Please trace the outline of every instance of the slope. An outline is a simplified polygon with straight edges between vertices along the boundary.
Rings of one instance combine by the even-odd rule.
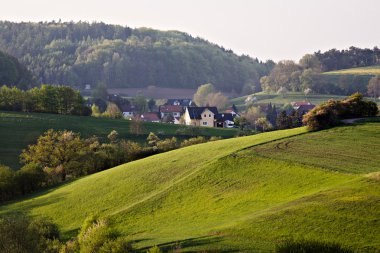
[[[246,82],[259,83],[260,77],[267,74],[272,67],[248,56],[240,56],[228,50],[204,40],[179,31],[161,31],[145,28],[132,29],[128,27],[98,23],[74,22],[49,22],[31,23],[27,22],[19,23],[0,21],[0,49],[16,57],[31,70],[41,83],[69,85],[84,88],[87,83],[95,87],[99,84],[107,84],[108,88],[142,88],[154,85],[158,87],[177,88],[196,88],[203,83],[213,82],[218,90],[240,92]]]
[[[316,133],[306,133],[302,128],[268,133],[242,138],[226,140],[194,146],[155,156],[121,166],[108,171],[93,175],[22,201],[3,206],[0,213],[28,212],[33,215],[45,215],[57,222],[67,237],[75,234],[83,219],[92,212],[110,217],[113,224],[129,239],[137,240],[135,247],[142,248],[157,244],[167,248],[181,247],[185,250],[224,250],[251,251],[255,249],[265,252],[273,250],[275,244],[286,238],[310,238],[336,242],[360,251],[380,250],[380,244],[376,237],[379,233],[380,191],[377,171],[380,171],[380,165],[373,161],[380,161],[380,153],[375,149],[379,144],[380,123],[366,123],[361,125],[342,127]],[[319,160],[311,155],[320,153],[326,149],[323,155],[329,163],[335,158],[336,162],[327,167],[325,160]],[[371,145],[371,152],[362,152],[368,148],[367,144]],[[343,156],[342,150],[347,150],[348,156]],[[277,146],[285,151],[279,154]],[[357,158],[353,154],[360,151]],[[313,158],[308,163],[307,157]]]
[[[140,142],[144,142],[149,132],[153,132],[164,138],[175,136],[180,139],[188,138],[192,135],[192,131],[185,126],[181,126],[170,124],[147,123],[142,123],[143,134],[134,134],[130,132],[130,121],[103,118],[85,117],[61,115],[34,113],[0,112],[0,149],[0,163],[15,168],[19,168],[19,153],[30,144],[34,143],[40,135],[48,129],[63,130],[69,130],[80,133],[84,137],[89,137],[95,135],[104,140],[112,130],[116,130],[121,138],[132,140]],[[220,136],[224,138],[234,137],[237,131],[232,129],[201,128],[197,134],[205,136]]]

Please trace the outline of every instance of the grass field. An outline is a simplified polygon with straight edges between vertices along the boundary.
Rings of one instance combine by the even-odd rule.
[[[302,128],[272,132],[252,136],[207,143],[176,150],[129,163],[67,184],[0,207],[0,214],[24,212],[34,216],[47,216],[57,223],[66,239],[75,236],[82,222],[88,215],[93,214],[109,217],[112,224],[128,239],[135,241],[134,246],[142,250],[153,245],[159,245],[167,249],[179,246],[185,251],[224,250],[224,251],[263,252],[273,251],[276,244],[287,238],[305,238],[339,243],[358,252],[380,252],[380,246],[380,163],[380,137],[380,122],[372,122],[346,126],[309,134]]]
[[[26,113],[8,112],[0,111],[0,164],[11,166],[13,168],[17,168],[21,165],[18,162],[18,157],[22,150],[30,144],[34,143],[40,135],[48,129],[65,130],[70,130],[81,133],[82,137],[89,137],[95,135],[104,139],[112,130],[116,130],[121,138],[142,142],[145,140],[149,132],[154,132],[163,138],[175,136],[182,138],[188,138],[189,136],[185,134],[183,136],[175,131],[186,127],[171,124],[149,123],[143,123],[143,135],[137,135],[131,134],[129,130],[131,121],[100,118],[58,115],[35,113]],[[201,128],[201,135],[208,136],[220,136],[224,138],[229,138],[236,135],[236,130],[232,129],[205,128]]]
[[[318,105],[330,99],[337,99],[339,100],[344,98],[344,96],[330,95],[315,94],[311,94],[306,96],[300,92],[290,92],[283,98],[281,94],[261,92],[251,96],[257,97],[257,103],[264,104],[272,103],[278,106],[283,106],[284,104],[288,104],[292,102],[301,101],[305,101],[305,100],[309,101],[314,104]],[[237,98],[230,100],[230,104],[234,104],[240,109],[245,110],[246,105],[245,104],[245,99],[248,97],[246,96]]]
[[[323,73],[325,75],[380,75],[380,65],[375,65],[377,66],[362,67],[358,68],[344,69],[343,70],[331,71]]]

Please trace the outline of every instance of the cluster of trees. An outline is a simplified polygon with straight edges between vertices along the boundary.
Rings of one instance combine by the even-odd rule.
[[[209,83],[205,84],[198,87],[197,91],[194,95],[193,100],[197,106],[214,106],[218,108],[219,109],[224,109],[229,99],[220,92],[216,92],[215,86],[213,84]]]
[[[238,56],[232,52],[202,39],[193,37],[185,33],[174,31],[164,32],[145,28],[137,29],[100,23],[72,22],[16,23],[4,21],[0,23],[0,49],[16,57],[33,72],[40,83],[79,85],[83,87],[87,84],[95,86],[99,83],[104,83],[111,87],[146,87],[150,85],[155,85],[159,87],[194,88],[203,83],[214,83],[219,90],[241,92],[244,87],[251,87],[259,84],[260,77],[268,74],[274,63],[270,61],[265,63],[247,56]]]
[[[260,80],[262,90],[266,91],[275,92],[284,95],[287,91],[300,92],[314,92],[324,94],[349,95],[357,92],[373,95],[372,89],[368,87],[368,83],[371,76],[365,75],[343,75],[339,76],[321,75],[322,72],[326,71],[357,67],[368,66],[380,63],[380,51],[378,48],[370,49],[363,49],[352,47],[348,50],[339,51],[334,49],[323,53],[318,52],[313,54],[307,54],[301,58],[298,63],[290,60],[280,61],[271,71],[268,76],[263,76]]]
[[[124,163],[181,147],[197,144],[208,141],[202,137],[191,138],[180,143],[175,137],[161,140],[157,135],[151,132],[147,138],[147,145],[141,145],[136,142],[120,139],[117,132],[113,130],[108,136],[108,141],[103,143],[96,137],[82,138],[79,134],[69,131],[59,131],[49,130],[39,137],[36,144],[28,146],[20,155],[20,161],[25,165],[19,170],[14,172],[11,168],[4,166],[0,166],[0,202],[12,199],[16,196],[27,194],[48,186],[51,186],[69,179],[76,178],[120,165]],[[217,137],[212,137],[210,141],[217,140]]]
[[[21,64],[19,62],[16,58],[5,53],[0,50],[0,84],[5,85],[14,85],[21,88],[25,89],[32,86],[35,82],[33,79],[32,74]]]
[[[319,51],[313,54],[315,55],[321,64],[323,71],[328,71],[360,67],[370,66],[380,64],[380,50],[377,46],[372,49],[366,48],[363,49],[351,46],[349,49],[342,50],[332,49],[322,53],[323,52]]]
[[[339,120],[343,119],[376,116],[378,113],[378,109],[377,104],[371,101],[365,101],[360,93],[356,93],[341,101],[331,100],[316,107],[306,114],[303,119],[303,123],[311,130],[314,131],[331,127],[339,124]]]
[[[39,112],[60,114],[79,115],[91,115],[91,110],[84,105],[84,100],[80,93],[67,86],[61,86],[43,85],[39,88],[36,87],[25,91],[15,87],[10,88],[4,85],[5,86],[0,87],[0,110],[20,111],[27,112]]]
[[[292,106],[288,104],[282,108],[278,108],[270,103],[266,107],[256,106],[250,106],[247,110],[241,117],[235,118],[235,124],[239,126],[242,129],[253,129],[256,131],[262,131],[262,132],[280,129],[287,129],[302,126],[302,122],[303,114],[296,110],[294,110]]]
[[[368,84],[367,91],[368,95],[372,96],[374,98],[380,98],[380,75],[378,75],[371,78]]]
[[[108,219],[92,215],[86,218],[81,227],[77,236],[72,238],[66,242],[62,241],[58,226],[45,217],[32,218],[24,215],[19,215],[0,217],[0,252],[23,253],[80,253],[126,253],[141,252],[132,247],[132,243],[125,238],[118,230],[114,228]],[[156,246],[148,249],[147,253],[159,253],[163,252]]]

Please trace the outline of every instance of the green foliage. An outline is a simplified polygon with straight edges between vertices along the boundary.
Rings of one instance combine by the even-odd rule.
[[[162,252],[158,246],[155,246],[151,248],[146,252],[149,253],[162,253]]]
[[[306,114],[303,119],[303,123],[308,126],[309,130],[314,131],[327,128],[334,126],[338,124],[340,119],[356,118],[363,117],[367,117],[376,116],[378,112],[378,108],[375,102],[369,101],[364,101],[362,96],[360,93],[356,93],[341,101],[330,100],[327,102],[316,107]]]
[[[195,88],[201,84],[213,80],[218,90],[240,92],[246,82],[258,83],[261,76],[266,75],[272,66],[273,62],[263,63],[256,59],[246,56],[238,56],[232,52],[200,38],[195,38],[185,33],[174,31],[165,32],[149,29],[137,29],[101,23],[72,22],[64,23],[49,22],[41,23],[16,23],[4,21],[0,23],[0,47],[21,60],[43,83],[58,84],[65,84],[73,86],[90,84],[94,87],[100,83],[106,83],[110,87],[147,87],[153,84],[158,87],[181,88]]]
[[[193,100],[197,106],[206,106],[207,102],[208,102],[207,99],[208,95],[215,92],[215,88],[213,84],[209,83],[205,84],[204,84],[198,87],[197,91],[194,95]]]
[[[152,146],[156,146],[157,143],[160,139],[157,135],[152,132],[150,132],[147,138],[148,145]]]
[[[15,180],[15,176],[13,171],[8,167],[0,164],[0,201],[4,201],[10,199],[14,194],[15,188],[14,190]]]
[[[106,117],[115,119],[119,119],[123,118],[123,115],[118,106],[114,103],[110,103],[112,102],[108,103],[107,107],[105,112],[101,114],[102,117]]]
[[[196,137],[185,140],[181,143],[181,147],[185,147],[193,145],[202,143],[206,142],[205,138],[201,136],[197,136],[199,137]]]
[[[17,59],[1,51],[0,52],[0,84],[4,85],[13,86],[23,89],[31,88],[35,83],[31,74],[23,65],[21,65]]]
[[[25,253],[53,253],[58,252],[60,247],[59,236],[59,232],[57,226],[45,219],[32,220],[23,216],[4,217],[0,219],[0,252]]]
[[[370,79],[370,80],[367,87],[367,93],[375,98],[376,98],[380,97],[380,75],[378,75],[374,77]]]
[[[90,115],[89,109],[85,107],[83,98],[78,91],[76,91],[69,87],[65,86],[42,85],[41,88],[35,88],[25,91],[23,91],[15,87],[11,88],[4,86],[0,87],[0,110],[31,112],[39,112],[59,114],[70,115]]]
[[[380,214],[379,155],[379,123],[365,123],[353,126],[347,126],[311,133],[302,128],[259,134],[252,136],[206,143],[153,156],[86,177],[17,202],[0,207],[0,213],[4,214],[23,210],[37,216],[44,215],[52,218],[60,227],[65,239],[73,237],[89,213],[98,213],[103,217],[108,217],[110,226],[137,243],[133,245],[141,252],[156,245],[165,245],[165,249],[178,244],[185,251],[200,252],[204,251],[275,252],[275,244],[293,237],[295,241],[316,239],[330,244],[336,243],[359,252],[377,252],[380,247],[377,239],[379,233],[378,218]],[[69,205],[70,212],[65,211]]]
[[[335,243],[329,243],[317,241],[310,241],[304,240],[302,241],[287,241],[281,244],[276,247],[276,253],[306,253],[304,252],[311,253],[322,253],[320,252],[327,253],[354,253],[351,250],[342,248],[339,244]]]
[[[72,131],[79,134],[84,138],[89,138],[95,135],[99,137],[99,140],[103,141],[107,140],[107,135],[113,130],[117,131],[119,135],[119,139],[125,139],[142,144],[146,142],[147,135],[151,132],[159,133],[163,139],[175,137],[181,140],[194,136],[202,135],[207,137],[214,136],[221,136],[224,138],[230,138],[235,136],[237,131],[234,129],[210,128],[194,128],[181,125],[167,124],[161,124],[130,120],[87,117],[82,117],[61,115],[30,113],[6,112],[0,112],[0,164],[10,166],[14,169],[19,169],[20,165],[18,157],[22,151],[30,144],[34,144],[39,136],[50,129]]]

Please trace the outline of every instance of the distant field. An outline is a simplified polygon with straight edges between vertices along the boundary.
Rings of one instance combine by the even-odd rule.
[[[334,71],[326,72],[322,74],[327,75],[380,75],[380,65],[376,65],[378,66],[373,66],[356,68],[346,69]]]
[[[17,169],[20,165],[18,162],[18,157],[22,150],[30,144],[34,143],[39,136],[48,129],[65,130],[70,130],[81,133],[82,137],[89,137],[95,135],[104,139],[112,130],[116,130],[119,134],[121,138],[142,142],[145,140],[149,132],[154,132],[163,138],[175,136],[182,138],[187,138],[190,136],[178,134],[176,131],[186,127],[172,124],[148,123],[143,123],[144,134],[140,135],[131,134],[129,130],[130,125],[130,121],[126,120],[120,120],[90,117],[70,116],[49,114],[8,112],[0,111],[0,164],[4,164]],[[220,136],[224,138],[229,138],[235,136],[237,130],[231,129],[209,128],[201,128],[201,135],[208,136]]]
[[[159,99],[165,99],[188,98],[192,98],[194,94],[196,91],[196,89],[185,89],[167,88],[155,87],[152,87],[148,88],[109,88],[108,91],[111,94],[118,94],[122,96],[129,97],[133,97],[139,94],[143,94],[144,96],[148,98]]]
[[[316,105],[320,104],[330,99],[337,99],[339,100],[345,98],[344,96],[331,95],[321,94],[311,94],[306,96],[300,92],[290,92],[284,97],[281,95],[274,93],[269,93],[262,92],[258,93],[255,93],[253,96],[257,98],[257,103],[261,103],[266,104],[270,103],[274,104],[278,106],[282,106],[282,105],[297,101],[303,101],[307,100]],[[245,109],[245,99],[248,97],[246,96],[242,97],[236,98],[230,100],[230,104],[235,104],[238,108]]]
[[[277,243],[287,239],[309,239],[340,244],[357,252],[380,252],[380,163],[380,122],[367,122],[308,134],[304,128],[270,132],[252,136],[205,143],[153,156],[101,172],[0,207],[0,215],[19,212],[25,212],[34,216],[46,216],[59,225],[65,239],[75,236],[83,221],[89,215],[95,213],[110,219],[111,224],[128,240],[134,240],[134,246],[142,252],[153,245],[157,245],[168,250],[179,246],[185,252],[273,252]]]

